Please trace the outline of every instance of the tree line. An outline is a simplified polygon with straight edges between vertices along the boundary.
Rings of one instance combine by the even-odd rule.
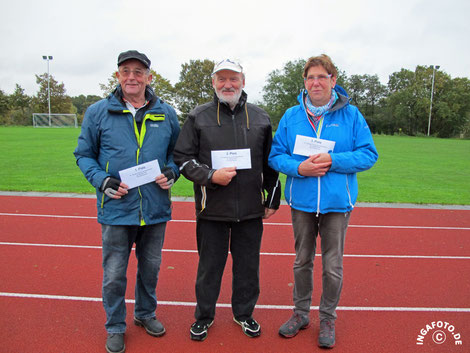
[[[428,131],[429,114],[431,106],[431,95],[433,67],[418,65],[414,71],[403,69],[390,75],[387,85],[382,84],[376,74],[352,75],[348,76],[344,71],[338,69],[337,83],[347,91],[352,104],[358,107],[366,119],[373,133],[380,134],[404,134],[412,136],[426,135]],[[442,70],[435,70],[435,76],[432,105],[430,134],[439,137],[470,137],[470,80],[466,78],[452,78]],[[276,126],[286,109],[298,103],[297,98],[300,90],[304,87],[302,76],[305,60],[299,60],[287,62],[282,69],[274,70],[269,74],[263,90],[263,104]]]
[[[432,83],[433,67],[418,65],[414,71],[403,69],[390,75],[387,85],[382,84],[376,74],[350,75],[338,68],[337,83],[347,91],[352,104],[356,105],[365,117],[373,133],[382,134],[404,134],[412,136],[426,135],[428,130]],[[439,137],[470,137],[470,80],[466,78],[452,78],[442,70],[436,70],[435,74],[431,118],[430,134]],[[182,123],[191,109],[212,99],[214,95],[210,75],[214,65],[214,61],[206,60],[191,60],[187,63],[182,64],[178,83],[174,85],[152,69],[153,78],[151,84],[157,95],[177,109]],[[297,97],[300,91],[304,87],[302,75],[305,60],[297,59],[286,63],[282,68],[276,69],[269,73],[262,91],[262,100],[254,103],[263,107],[270,115],[275,129],[286,109],[297,104]],[[0,125],[31,125],[32,113],[48,113],[48,79],[46,73],[35,77],[39,90],[35,96],[27,96],[18,83],[10,96],[0,90]],[[50,87],[51,113],[76,113],[80,122],[88,106],[103,98],[95,95],[67,96],[64,84],[60,83],[50,76]],[[118,82],[113,72],[106,83],[100,85],[104,97],[112,93]]]

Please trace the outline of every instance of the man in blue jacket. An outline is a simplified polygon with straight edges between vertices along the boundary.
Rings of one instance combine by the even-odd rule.
[[[145,328],[146,332],[153,336],[162,336],[166,330],[156,318],[156,288],[161,260],[166,224],[171,218],[170,188],[179,176],[179,171],[173,160],[173,150],[180,130],[175,110],[156,96],[151,87],[150,61],[145,54],[131,50],[119,54],[117,76],[119,84],[111,95],[89,107],[85,114],[81,132],[74,154],[78,165],[87,179],[96,189],[97,198],[98,220],[102,227],[103,283],[102,287],[103,303],[107,318],[105,326],[108,333],[105,349],[109,352],[125,352],[124,337],[126,312],[125,299],[127,266],[132,247],[135,242],[138,262],[135,297],[134,323]],[[155,181],[131,188],[120,180],[120,171],[151,161],[157,161],[162,174],[156,176]]]
[[[313,287],[313,264],[316,247],[316,238],[320,234],[323,271],[322,278],[323,290],[319,308],[320,328],[318,343],[319,347],[332,348],[335,343],[335,332],[336,308],[339,302],[343,278],[343,258],[345,237],[351,212],[356,201],[358,189],[356,173],[371,168],[377,160],[378,156],[369,128],[364,118],[357,108],[351,105],[345,96],[335,90],[337,71],[330,58],[326,54],[308,59],[303,72],[305,88],[298,97],[300,104],[287,110],[281,120],[274,138],[268,164],[274,169],[287,175],[285,190],[285,198],[291,209],[296,255],[294,266],[294,282],[293,299],[295,308],[292,317],[280,327],[279,334],[285,337],[292,337],[310,324],[309,316]]]

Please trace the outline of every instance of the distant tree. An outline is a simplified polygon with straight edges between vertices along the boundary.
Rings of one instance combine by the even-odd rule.
[[[31,125],[31,118],[32,114],[31,107],[32,98],[24,93],[24,89],[18,84],[16,84],[14,93],[9,96],[10,108],[11,108],[10,115],[11,120],[13,125]]]
[[[346,90],[347,92],[348,90],[348,77],[345,71],[337,68],[338,75],[337,78],[336,84],[340,86]],[[348,94],[349,96],[349,93]]]
[[[394,131],[400,130],[409,135],[426,135],[428,130],[433,68],[418,65],[414,72],[404,69],[391,75],[388,83],[389,95],[386,99],[386,118],[395,123]],[[470,117],[470,81],[466,78],[459,78],[453,79],[441,70],[437,70],[435,74],[430,134],[440,137],[451,137],[466,133]]]
[[[0,124],[2,125],[9,124],[10,122],[8,114],[9,110],[9,97],[2,91],[4,90],[0,90]]]
[[[150,85],[154,90],[156,95],[166,102],[172,105],[175,105],[175,89],[172,85],[169,80],[164,78],[159,74],[152,69],[151,72],[153,77]]]
[[[75,108],[76,108],[76,112],[79,125],[83,121],[83,117],[86,110],[89,106],[98,101],[102,99],[101,97],[94,95],[78,95],[80,96],[71,97],[72,103]]]
[[[119,82],[116,76],[116,72],[113,72],[108,80],[109,81],[105,84],[100,83],[99,85],[101,90],[103,91],[103,98],[105,98],[109,96],[115,89],[119,83]]]
[[[408,88],[414,83],[415,76],[414,72],[403,68],[400,71],[392,73],[389,77],[388,85],[388,89],[391,94],[395,93]]]
[[[31,97],[30,97],[24,93],[24,89],[18,84],[16,84],[15,89],[13,94],[9,96],[11,107],[14,109],[20,110],[23,114],[28,109],[31,102]]]
[[[353,75],[347,78],[347,89],[353,105],[357,106],[366,119],[373,133],[376,132],[376,128],[378,128],[378,120],[382,113],[381,110],[381,103],[383,98],[385,98],[387,91],[387,87],[381,83],[377,75],[371,75],[366,74],[362,75]]]
[[[51,74],[50,79],[50,93],[51,113],[60,113],[65,114],[75,112],[70,97],[66,95],[66,90],[64,84],[62,83],[59,84]],[[42,75],[36,75],[36,81],[39,86],[39,90],[35,99],[35,108],[36,112],[44,113],[48,113],[48,76],[46,72]]]
[[[387,93],[387,87],[380,82],[378,75],[366,75],[365,82],[366,94],[364,98],[365,110],[366,114],[372,117],[375,115],[375,110],[378,104],[382,99],[386,97]]]
[[[297,59],[297,60],[287,62],[281,70],[277,69],[269,73],[266,84],[263,88],[263,106],[270,116],[275,130],[282,116],[287,109],[298,104],[297,97],[302,89],[304,88],[303,71],[306,61],[302,59]]]
[[[418,65],[414,72],[404,69],[391,75],[388,83],[389,95],[386,100],[388,118],[396,121],[396,128],[401,129],[407,135],[426,135],[428,130],[433,68]],[[433,97],[431,134],[442,137],[452,136],[464,128],[469,108],[467,103],[469,91],[465,80],[452,80],[444,71],[436,71]]]
[[[101,97],[94,95],[86,95],[88,96],[82,95],[78,95],[80,96],[71,97],[72,102],[75,107],[77,111],[77,114],[83,115],[88,107],[92,104],[102,99]]]
[[[214,93],[212,83],[211,74],[214,66],[214,62],[205,58],[204,60],[190,60],[190,62],[182,64],[180,73],[179,82],[175,84],[175,94],[176,105],[181,114],[180,118],[182,122],[186,119],[188,113],[198,105],[208,102],[212,99]]]
[[[433,101],[431,128],[431,133],[443,138],[459,136],[460,133],[466,135],[470,120],[470,80],[466,78],[459,78],[451,79],[446,73],[437,72],[435,82],[435,93]]]
[[[361,110],[361,108],[365,100],[366,93],[365,80],[366,75],[351,75],[347,80],[348,94],[351,100],[351,103],[356,106]]]
[[[386,108],[388,119],[393,119],[395,123],[395,129],[409,135],[425,134],[427,126],[427,118],[429,110],[429,99],[428,94],[430,86],[428,83],[429,79],[425,73],[425,68],[419,65],[414,72],[404,69],[391,75],[388,84],[388,88],[390,93],[386,101],[387,106]]]

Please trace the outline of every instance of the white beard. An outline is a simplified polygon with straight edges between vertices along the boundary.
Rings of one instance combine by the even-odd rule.
[[[242,93],[242,89],[239,89],[239,91],[234,93],[236,94],[231,97],[227,98],[223,95],[222,91],[216,91],[216,94],[220,102],[228,104],[232,110],[237,104],[238,103]]]

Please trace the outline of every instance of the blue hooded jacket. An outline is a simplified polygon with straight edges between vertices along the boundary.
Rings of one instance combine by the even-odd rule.
[[[157,159],[160,167],[170,167],[177,179],[179,171],[173,160],[173,151],[180,129],[176,114],[173,108],[156,97],[150,87],[147,87],[146,96],[150,106],[143,116],[140,132],[132,115],[116,94],[112,94],[108,97],[90,106],[85,113],[82,128],[74,154],[78,165],[88,181],[96,188],[98,215],[98,223],[113,225],[140,225],[161,223],[171,219],[171,210],[170,191],[161,189],[156,183],[150,183],[135,188],[129,189],[128,194],[119,199],[111,199],[99,190],[104,180],[110,176],[120,180],[119,171],[128,168]]]
[[[349,104],[348,98],[338,92],[338,99],[331,109],[324,115],[323,126],[319,137],[309,122],[303,99],[306,92],[302,91],[298,97],[299,105],[289,108],[285,113],[280,122],[274,137],[269,158],[269,165],[274,169],[287,175],[285,190],[285,198],[287,203],[295,209],[307,212],[323,213],[336,212],[347,212],[352,210],[357,199],[358,187],[356,173],[371,168],[377,160],[378,156],[369,128],[363,116],[355,106]],[[293,154],[294,147],[297,135],[335,141],[334,149],[331,153],[332,164],[328,172],[323,177],[308,177],[298,174],[298,167],[307,157],[300,155]]]

